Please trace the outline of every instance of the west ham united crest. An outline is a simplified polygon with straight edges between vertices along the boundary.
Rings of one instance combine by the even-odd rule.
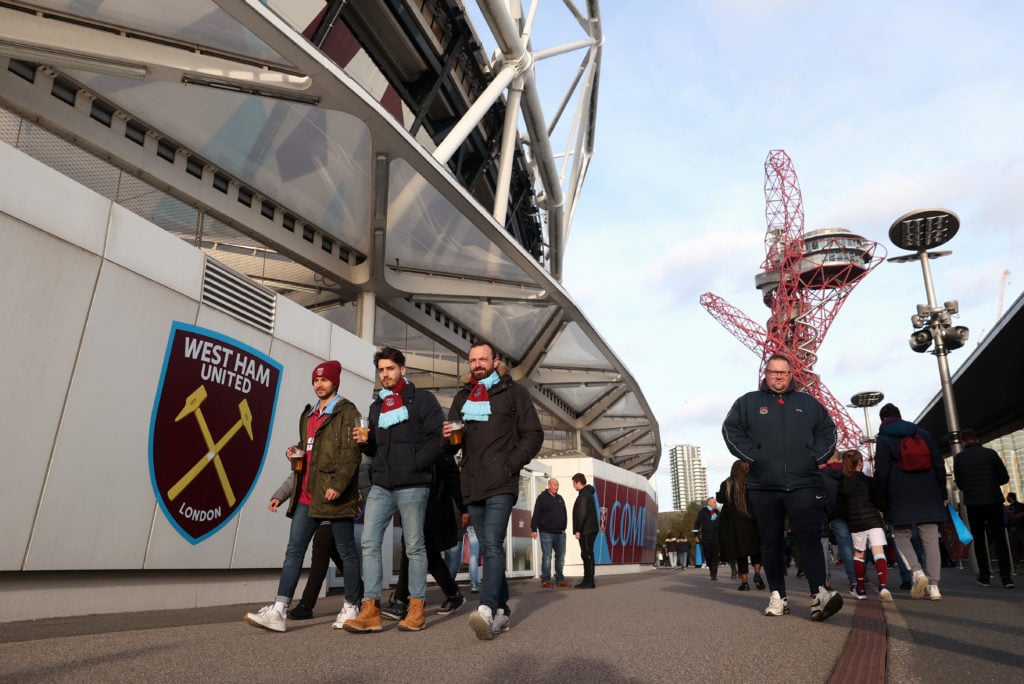
[[[211,330],[174,321],[170,334],[164,365],[153,408],[149,446],[150,472],[155,496],[168,520],[183,537],[195,545],[215,533],[235,515],[251,492],[265,461],[282,373],[282,365],[257,350]]]

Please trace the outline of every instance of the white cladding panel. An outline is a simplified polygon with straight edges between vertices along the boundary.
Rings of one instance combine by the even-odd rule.
[[[171,319],[190,320],[196,316],[196,302],[110,262],[103,263],[68,399],[25,568],[29,570],[142,568],[156,506],[149,475],[148,440],[153,403],[162,367]]]
[[[0,141],[0,169],[4,169],[5,182],[0,184],[0,211],[98,255],[103,255],[107,222],[111,204],[107,199],[8,145]]]
[[[54,438],[74,368],[75,357],[83,332],[92,291],[101,263],[100,257],[0,213],[0,293],[0,346],[5,360],[0,365],[0,433],[0,458],[6,482],[5,510],[0,519],[0,571],[22,569],[40,494],[52,454]]]
[[[308,310],[286,298],[281,297],[277,298],[276,322],[276,336],[280,340],[306,350],[320,358],[339,358],[330,356],[331,331],[334,326],[325,318],[311,315]],[[353,363],[346,358],[341,360],[343,368]],[[310,374],[316,362],[309,369]],[[360,344],[366,344],[356,338]]]
[[[135,213],[115,204],[111,208],[109,235],[106,247],[105,258],[154,281],[162,284],[194,300],[199,300],[201,291],[205,260],[201,252],[182,240],[162,230],[154,230],[153,225]]]

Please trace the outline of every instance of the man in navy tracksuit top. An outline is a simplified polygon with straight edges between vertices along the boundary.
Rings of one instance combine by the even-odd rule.
[[[758,390],[741,396],[733,405],[723,424],[723,436],[730,452],[750,465],[747,489],[761,539],[763,564],[771,595],[765,615],[780,616],[789,612],[783,557],[783,543],[786,516],[798,545],[812,597],[811,620],[823,621],[840,610],[843,602],[839,594],[826,588],[825,562],[820,543],[820,532],[825,513],[824,493],[818,467],[829,459],[836,447],[836,428],[825,408],[809,394],[796,390],[790,362],[784,355],[770,356],[766,366],[766,376]]]

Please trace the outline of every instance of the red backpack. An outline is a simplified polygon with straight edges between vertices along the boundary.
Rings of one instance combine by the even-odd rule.
[[[906,472],[917,472],[930,470],[932,466],[931,451],[926,441],[918,429],[914,434],[900,438],[900,457],[898,462],[901,469]]]

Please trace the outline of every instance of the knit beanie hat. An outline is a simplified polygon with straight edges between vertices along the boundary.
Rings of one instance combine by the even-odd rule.
[[[336,360],[329,360],[321,363],[315,367],[312,373],[312,381],[319,377],[329,379],[336,388],[340,383],[340,376],[342,369],[340,362]]]

